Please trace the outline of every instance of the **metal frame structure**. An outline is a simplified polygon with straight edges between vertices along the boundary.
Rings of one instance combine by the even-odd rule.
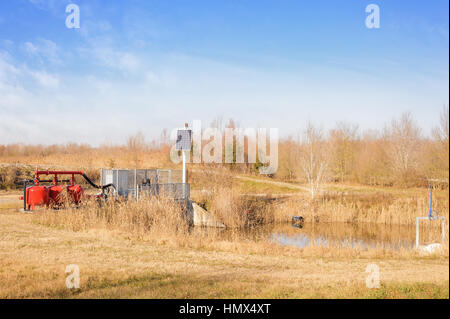
[[[433,186],[431,183],[430,188],[430,204],[429,215],[427,216],[416,217],[416,248],[419,248],[420,244],[420,230],[419,223],[420,225],[420,220],[427,220],[432,221],[437,220],[441,220],[441,239],[442,245],[445,241],[445,217],[443,216],[439,216],[437,211],[434,211],[432,207],[432,196]],[[432,214],[435,213],[435,215]]]
[[[423,216],[424,217],[416,217],[416,248],[418,248],[420,246],[419,227],[420,220],[431,220],[429,221],[437,220],[441,220],[441,229],[442,227],[441,234],[441,240],[443,244],[445,241],[445,217],[441,216],[433,217],[432,218]]]
[[[187,181],[188,175],[186,171],[186,184],[182,180],[183,175],[181,170],[157,169],[105,169],[101,168],[101,182],[104,184],[111,183],[115,186],[114,195],[122,197],[132,197],[138,199],[143,195],[153,196],[164,195],[171,197],[177,200],[186,200],[190,199],[190,186]]]

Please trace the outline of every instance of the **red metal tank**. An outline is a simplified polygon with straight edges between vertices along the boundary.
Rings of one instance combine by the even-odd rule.
[[[59,185],[55,185],[50,187],[49,188],[49,197],[52,204],[60,204],[63,202],[63,198],[62,193],[64,189],[64,186]]]
[[[71,186],[67,186],[67,190],[69,197],[69,199],[75,203],[75,204],[79,204],[81,200],[81,198],[83,194],[83,188],[79,185],[69,185]]]
[[[48,205],[49,203],[49,190],[47,187],[43,186],[31,186],[33,187],[28,187],[26,190],[26,204],[28,208],[34,210],[36,204],[37,205]]]

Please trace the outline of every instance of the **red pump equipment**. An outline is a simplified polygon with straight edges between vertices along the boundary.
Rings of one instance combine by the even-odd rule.
[[[60,207],[64,206],[66,199],[70,203],[78,205],[81,201],[84,195],[84,190],[80,184],[74,184],[76,175],[80,175],[92,186],[102,190],[102,194],[96,195],[96,198],[106,198],[104,190],[110,187],[115,187],[111,184],[100,186],[95,184],[81,171],[45,171],[35,170],[35,180],[24,180],[24,194],[20,199],[24,199],[24,210],[34,210],[36,206],[56,207]],[[53,175],[53,180],[41,180],[40,175]],[[72,177],[68,180],[59,180],[57,177],[61,175],[69,175]],[[44,186],[39,184],[42,183],[52,183],[52,186]],[[63,182],[70,183],[67,185],[60,185],[59,182]],[[34,186],[26,186],[33,182]]]

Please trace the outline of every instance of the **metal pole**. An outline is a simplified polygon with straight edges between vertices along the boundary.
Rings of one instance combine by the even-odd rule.
[[[182,150],[182,156],[183,164],[182,179],[182,183],[185,184],[186,182],[186,155],[185,150]]]
[[[186,195],[186,155],[185,150],[182,150],[183,160],[182,178],[182,196],[183,200],[185,199]]]
[[[430,203],[429,218],[433,217],[432,216],[432,192],[433,188],[431,183],[430,185]]]

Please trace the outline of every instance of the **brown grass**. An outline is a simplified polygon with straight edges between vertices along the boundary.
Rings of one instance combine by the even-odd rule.
[[[448,244],[439,252],[425,257],[414,250],[402,249],[395,251],[378,247],[367,250],[336,245],[307,247],[302,249],[274,244],[266,238],[251,239],[242,232],[243,227],[289,221],[293,215],[300,215],[319,226],[325,222],[370,223],[396,225],[414,225],[416,216],[426,216],[428,209],[428,192],[425,188],[417,191],[390,188],[350,187],[344,192],[334,191],[312,202],[300,190],[296,195],[272,201],[268,198],[241,196],[248,185],[237,184],[232,173],[227,169],[216,167],[190,173],[198,202],[235,230],[225,236],[215,229],[188,228],[183,218],[180,207],[169,199],[116,202],[111,201],[99,207],[96,203],[85,203],[79,208],[71,207],[61,210],[41,210],[32,215],[0,212],[0,297],[13,298],[139,297],[162,298],[347,298],[448,298]],[[65,265],[79,263],[82,273],[82,290],[71,291],[64,287]],[[369,262],[380,265],[382,284],[380,289],[366,289],[365,284],[365,268]],[[448,230],[448,192],[436,192],[434,207],[446,217]],[[270,192],[272,185],[267,183],[264,192]],[[93,167],[91,163],[86,162],[87,167]]]
[[[315,200],[311,200],[305,197],[299,196],[293,197],[277,203],[274,208],[276,221],[288,221],[292,215],[301,215],[309,222],[334,222],[357,223],[376,223],[390,225],[415,225],[416,221],[416,217],[428,215],[429,205],[429,199],[428,195],[425,191],[420,195],[402,194],[394,196],[388,193],[362,193],[349,192],[336,195],[325,195]],[[433,209],[437,211],[446,218],[448,227],[449,213],[449,201],[448,192],[441,191],[437,192],[433,200]]]
[[[156,298],[448,298],[448,255],[421,256],[410,251],[397,252],[378,250],[364,251],[344,248],[311,247],[304,249],[278,246],[260,242],[219,240],[209,242],[195,233],[182,235],[186,242],[163,240],[172,236],[152,237],[136,236],[130,227],[126,227],[117,232],[114,227],[101,228],[93,226],[84,231],[73,232],[69,227],[48,227],[41,224],[44,213],[28,214],[0,212],[0,298],[128,298],[133,297]],[[81,289],[70,290],[65,287],[65,267],[70,264],[80,265]],[[369,263],[375,263],[380,267],[381,285],[380,289],[369,289],[365,286],[366,268]],[[109,225],[130,225],[128,222]],[[64,216],[59,215],[62,220],[71,220]]]
[[[148,241],[154,244],[164,244],[173,247],[187,247],[198,249],[233,251],[240,251],[248,253],[269,254],[278,254],[299,248],[283,247],[273,243],[267,236],[250,238],[242,227],[258,227],[265,223],[274,221],[262,218],[258,220],[258,226],[254,223],[253,215],[247,213],[239,214],[239,209],[225,215],[220,215],[228,209],[235,209],[241,201],[236,204],[230,204],[226,198],[220,197],[216,201],[225,206],[217,206],[216,214],[231,226],[225,237],[220,231],[214,228],[190,228],[184,217],[182,206],[170,199],[164,198],[143,198],[138,202],[132,200],[126,201],[110,201],[101,205],[95,202],[89,202],[80,207],[71,207],[60,210],[41,210],[32,216],[34,221],[39,224],[72,231],[89,231],[104,230],[122,237]],[[416,256],[416,252],[402,248],[394,253],[382,247],[376,247],[368,252],[360,248],[353,248],[343,247],[336,242],[324,247],[312,245],[301,250],[307,256],[358,256],[362,255],[379,256],[388,256],[401,255],[409,257]],[[438,255],[448,257],[448,240],[443,250],[439,251]],[[439,228],[431,228],[434,232],[427,231],[428,236],[439,234]],[[321,223],[316,226],[320,227]]]
[[[86,231],[94,229],[102,229],[114,231],[119,233],[128,234],[136,238],[150,237],[154,239],[159,239],[170,240],[176,242],[183,239],[184,235],[188,232],[188,225],[183,217],[183,211],[181,205],[175,202],[171,199],[162,197],[153,199],[141,197],[140,201],[129,200],[118,201],[112,200],[105,202],[99,203],[95,201],[88,201],[77,207],[69,207],[65,209],[57,210],[47,209],[39,211],[35,216],[38,223],[45,225],[56,227],[60,227],[74,231]]]

